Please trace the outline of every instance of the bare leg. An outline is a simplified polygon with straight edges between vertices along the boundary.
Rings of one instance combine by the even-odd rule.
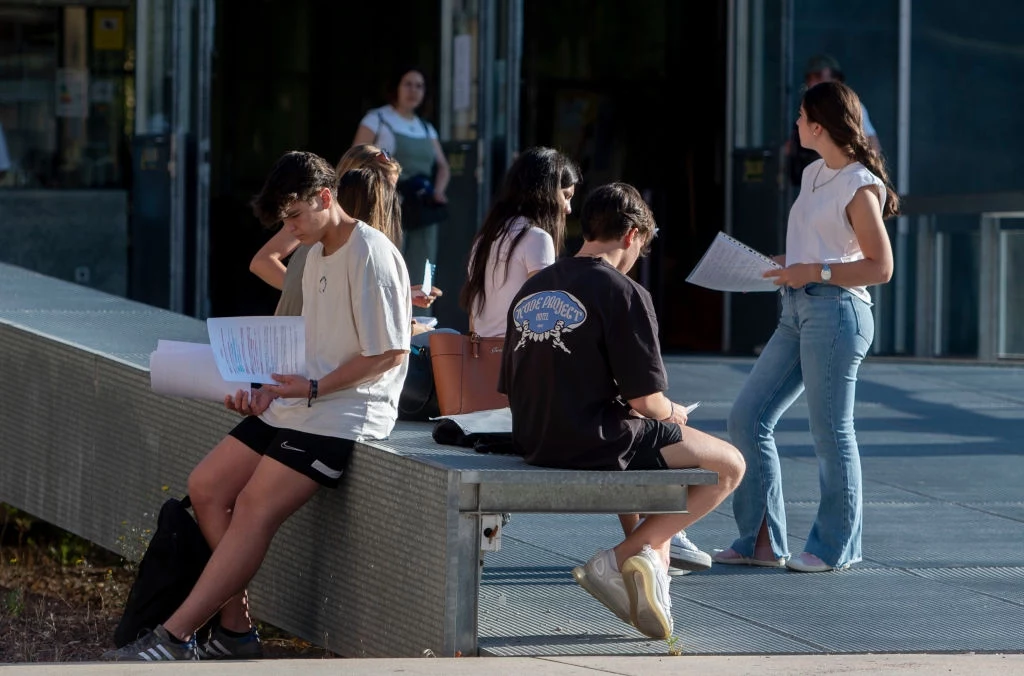
[[[635,530],[641,520],[641,515],[633,513],[635,514],[622,514],[618,515],[619,520],[625,536],[627,536]]]
[[[236,499],[251,478],[262,457],[233,436],[227,436],[195,467],[189,478],[188,489],[199,526],[212,550],[216,549],[230,523]],[[246,595],[244,591],[230,599],[221,610],[220,625],[230,630],[242,632],[248,630],[251,626]]]
[[[271,458],[263,457],[251,478],[237,498],[230,523],[193,590],[179,608],[164,624],[168,632],[184,640],[190,636],[234,596],[242,591],[255,574],[262,563],[274,534],[284,521],[311,498],[319,487],[318,483]]]
[[[777,558],[772,548],[768,532],[767,521],[763,521],[756,540],[755,545],[754,557],[762,560],[769,561]]]
[[[718,506],[738,485],[745,470],[745,464],[742,456],[736,448],[719,438],[686,426],[682,426],[682,441],[661,449],[662,455],[670,468],[700,468],[717,472],[719,476],[718,485],[690,486],[688,493],[688,512],[680,514],[660,514],[650,515],[615,548],[616,561],[620,568],[626,559],[640,552],[645,544],[660,552],[666,567],[668,563],[670,541],[674,534],[689,527]]]

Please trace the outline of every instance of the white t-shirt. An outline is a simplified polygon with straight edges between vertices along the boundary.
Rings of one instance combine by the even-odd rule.
[[[531,274],[555,263],[555,250],[552,237],[542,229],[531,226],[526,218],[520,216],[511,223],[506,236],[493,244],[489,255],[484,286],[486,297],[483,308],[474,313],[474,331],[484,337],[505,336],[507,313],[516,294]],[[513,251],[509,251],[512,242],[524,228],[528,230]]]
[[[360,221],[346,243],[337,251],[325,258],[322,243],[314,244],[307,255],[302,281],[306,342],[307,377],[319,379],[358,355],[372,356],[395,350],[409,350],[411,323],[411,294],[408,274],[400,253],[387,236]],[[347,389],[319,396],[309,408],[305,398],[276,399],[261,417],[269,425],[315,434],[356,440],[388,438],[397,418],[397,408],[408,365],[406,358],[400,366],[391,369],[372,381]]]
[[[870,185],[877,186],[881,206],[885,204],[887,194],[884,182],[857,161],[838,170],[832,170],[825,166],[823,158],[810,163],[803,173],[800,191],[790,211],[786,239],[786,265],[801,263],[842,263],[862,260],[864,255],[845,210],[859,188]],[[870,295],[865,286],[845,287],[866,302],[870,302]]]
[[[375,133],[376,139],[373,144],[389,152],[395,152],[395,139],[392,129],[399,134],[413,138],[424,138],[439,139],[438,134],[433,126],[417,117],[411,120],[402,117],[391,104],[369,110],[360,123]],[[381,115],[387,124],[381,125]]]

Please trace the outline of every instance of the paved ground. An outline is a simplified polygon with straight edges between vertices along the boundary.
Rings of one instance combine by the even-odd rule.
[[[890,676],[930,676],[937,673],[970,676],[982,676],[1024,673],[1024,655],[879,655],[845,656],[775,656],[665,657],[633,656],[534,658],[363,659],[353,660],[270,660],[261,662],[152,664],[146,663],[48,665],[44,664],[2,667],[3,676],[137,676],[193,674],[197,676],[314,676],[344,674],[348,676],[376,676],[386,674],[400,674],[404,676],[474,676],[478,674],[546,676],[614,675],[631,676],[678,676],[682,673],[698,673],[702,676],[736,676],[742,674],[761,676],[792,676],[834,674],[886,674]]]
[[[194,664],[188,672],[270,674],[345,672],[353,674],[468,674],[480,672],[546,674],[663,674],[697,670],[705,674],[937,673],[988,674],[1024,673],[1024,391],[1024,367],[963,366],[873,359],[862,370],[857,418],[865,481],[865,561],[846,572],[813,575],[725,566],[675,579],[671,589],[680,657],[671,657],[666,642],[647,640],[613,616],[573,583],[569,569],[620,538],[614,517],[587,515],[515,515],[505,532],[502,551],[487,556],[479,631],[485,659],[415,660],[280,661],[232,665]],[[668,360],[674,400],[705,402],[691,417],[691,424],[724,437],[728,409],[752,362],[748,359],[680,358]],[[800,552],[817,504],[817,471],[802,400],[779,425],[792,552]],[[728,546],[736,533],[728,503],[690,530],[691,538],[706,549]],[[4,675],[147,673],[158,667],[141,665],[5,666]]]
[[[960,366],[871,360],[863,367],[856,414],[865,483],[864,562],[843,573],[801,574],[778,570],[718,565],[709,571],[676,578],[671,591],[679,647],[688,654],[774,654],[976,652],[1021,651],[1024,647],[1024,427],[1024,367]],[[649,641],[622,623],[574,584],[568,570],[621,538],[615,518],[586,515],[515,515],[506,530],[502,551],[488,556],[485,568],[480,632],[483,649],[495,655],[667,654],[665,641]],[[752,363],[750,359],[670,359],[671,395],[678,401],[704,401],[691,417],[692,425],[724,437],[728,410]],[[808,431],[805,402],[801,399],[779,425],[778,439],[781,450],[791,552],[800,552],[817,507],[817,467]],[[727,547],[736,534],[729,501],[690,530],[690,538],[706,549]]]

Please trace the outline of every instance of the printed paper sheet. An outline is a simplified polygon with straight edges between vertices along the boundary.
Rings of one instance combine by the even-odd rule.
[[[709,248],[687,278],[687,282],[714,290],[733,292],[772,292],[780,290],[771,279],[762,277],[765,271],[782,268],[767,256],[754,250],[723,232],[719,232]]]

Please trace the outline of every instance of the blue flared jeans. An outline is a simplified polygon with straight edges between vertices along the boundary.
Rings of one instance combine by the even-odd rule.
[[[760,527],[765,522],[776,559],[790,557],[779,454],[773,432],[782,415],[806,389],[810,428],[819,467],[820,503],[804,549],[836,569],[860,561],[863,518],[860,456],[854,430],[854,404],[858,370],[874,338],[874,322],[869,304],[839,286],[813,284],[797,289],[784,289],[778,326],[754,365],[729,415],[728,430],[732,443],[744,454],[747,470],[731,501],[740,536],[731,547],[741,555],[752,556]]]

